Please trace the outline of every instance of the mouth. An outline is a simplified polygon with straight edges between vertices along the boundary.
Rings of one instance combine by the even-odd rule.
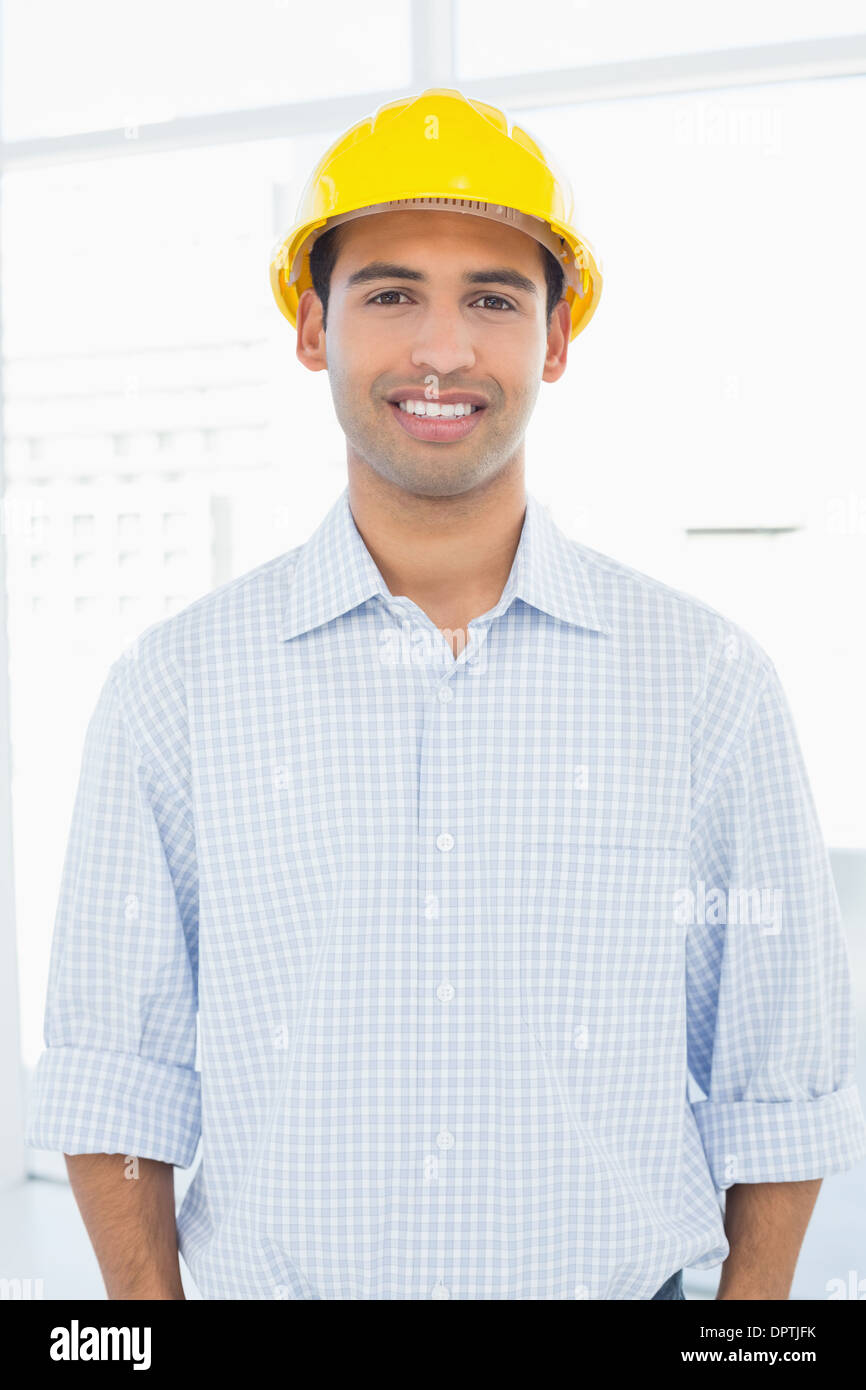
[[[415,438],[432,442],[453,442],[464,438],[476,429],[487,407],[470,401],[449,403],[405,399],[386,402],[387,407],[403,430]]]

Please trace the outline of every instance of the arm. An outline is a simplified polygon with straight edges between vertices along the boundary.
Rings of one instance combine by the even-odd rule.
[[[687,1015],[689,1071],[705,1095],[691,1104],[716,1192],[726,1192],[725,1229],[728,1247],[718,1298],[788,1298],[798,1253],[823,1177],[846,1170],[866,1157],[866,1127],[856,1082],[856,1030],[850,972],[839,902],[792,716],[775,668],[764,655],[755,671],[755,644],[739,641],[712,668],[694,742],[690,880],[707,894],[687,933]]]
[[[97,1153],[65,1155],[71,1188],[98,1260],[109,1299],[183,1300],[176,1231],[172,1165],[157,1160],[133,1158],[122,1154]]]
[[[181,1297],[174,1211],[172,1166],[190,1167],[201,1135],[199,1074],[196,1069],[198,884],[194,823],[181,760],[183,739],[172,732],[183,716],[171,699],[168,668],[145,678],[136,659],[123,658],[112,667],[89,723],[58,900],[45,1011],[45,1046],[33,1074],[26,1137],[30,1146],[63,1152],[78,1205],[90,1233],[110,1297],[135,1297],[151,1286],[153,1297]]]
[[[792,1182],[742,1183],[728,1188],[726,1199],[725,1226],[730,1252],[723,1265],[717,1300],[788,1300],[801,1244],[823,1180],[819,1179]]]

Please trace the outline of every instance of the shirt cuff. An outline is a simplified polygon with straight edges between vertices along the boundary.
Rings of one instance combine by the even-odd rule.
[[[692,1108],[714,1183],[719,1191],[738,1183],[778,1182],[807,1180],[846,1170],[866,1157],[866,1124],[856,1084],[813,1099],[787,1102],[729,1102],[693,1101]]]
[[[184,1168],[192,1164],[200,1132],[200,1073],[196,1070],[153,1061],[139,1055],[55,1045],[42,1051],[33,1075],[25,1138],[29,1146],[68,1153],[120,1153],[155,1159]]]

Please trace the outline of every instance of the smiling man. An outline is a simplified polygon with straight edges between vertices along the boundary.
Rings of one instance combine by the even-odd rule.
[[[327,375],[346,443],[347,485],[310,539],[149,628],[111,667],[88,731],[55,931],[43,1051],[30,1108],[29,1143],[62,1150],[111,1298],[182,1298],[178,1245],[206,1299],[682,1299],[682,1268],[723,1266],[719,1298],[785,1299],[821,1179],[866,1157],[866,1126],[854,1077],[854,1018],[840,910],[789,708],[773,663],[753,637],[710,607],[566,536],[525,486],[525,434],[541,385],[563,377],[570,343],[595,313],[602,280],[593,251],[572,227],[568,188],[538,144],[500,112],[446,90],[383,106],[323,155],[270,269],[278,306],[296,329],[299,362]],[[171,1165],[190,1166],[201,1140],[201,1162],[175,1224]]]
[[[545,246],[500,220],[445,210],[386,211],[333,227],[314,246],[310,264],[314,288],[303,291],[298,308],[298,358],[312,370],[327,370],[336,413],[347,440],[350,511],[390,591],[407,595],[453,643],[455,654],[464,648],[469,620],[490,610],[501,595],[513,561],[525,512],[524,437],[542,381],[556,381],[565,369],[571,325],[561,269]]]

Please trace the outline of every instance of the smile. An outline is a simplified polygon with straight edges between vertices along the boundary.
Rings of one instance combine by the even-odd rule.
[[[429,418],[455,418],[470,414],[479,407],[468,402],[464,403],[442,404],[434,401],[420,400],[403,400],[398,403],[401,410],[417,416],[425,416]]]
[[[398,402],[386,402],[387,407],[400,427],[414,438],[430,442],[454,442],[465,438],[477,427],[487,408],[468,402],[457,402],[446,404],[433,401],[407,400]]]

